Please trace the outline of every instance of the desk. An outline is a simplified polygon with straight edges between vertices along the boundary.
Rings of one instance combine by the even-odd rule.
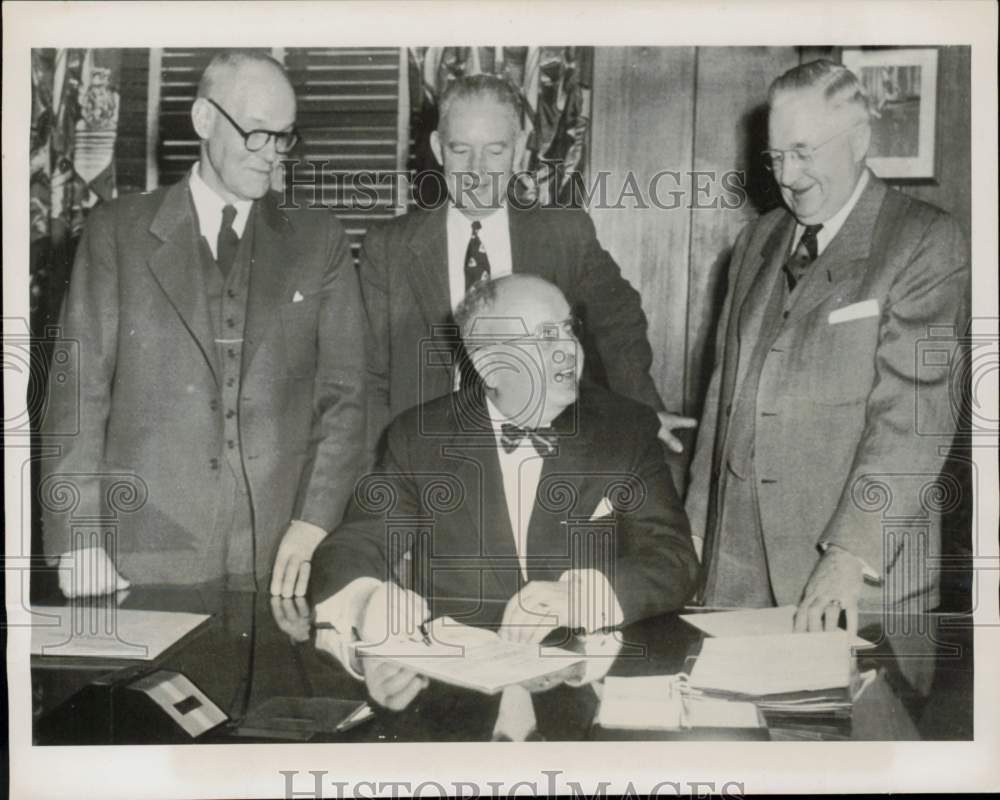
[[[193,741],[197,743],[259,742],[263,739],[239,735],[237,724],[262,703],[276,697],[365,699],[365,687],[343,670],[332,657],[314,647],[307,625],[286,612],[294,607],[263,594],[225,590],[216,585],[188,588],[137,588],[129,591],[119,607],[212,614],[211,620],[152,662],[100,662],[92,660],[34,657],[31,665],[35,744],[128,744],[105,731],[96,733],[88,723],[103,710],[82,705],[87,686],[135,678],[159,668],[183,673],[229,716],[232,721]],[[972,620],[963,615],[928,615],[922,618],[861,616],[862,634],[879,645],[859,657],[860,669],[878,669],[878,678],[855,705],[850,723],[839,733],[795,731],[772,726],[771,739],[848,738],[859,740],[972,739]],[[378,710],[374,719],[343,734],[318,734],[309,741],[489,741],[500,699],[433,683],[403,713]],[[702,635],[672,613],[633,624],[621,632],[625,644],[610,673],[616,676],[678,673]],[[538,730],[547,740],[600,739],[601,733],[592,726],[598,703],[593,687],[561,687],[533,696]],[[71,727],[51,723],[67,712],[76,720]],[[58,592],[35,601],[39,604],[60,604]],[[638,733],[628,738],[649,739],[658,737]],[[180,735],[176,744],[191,742]]]

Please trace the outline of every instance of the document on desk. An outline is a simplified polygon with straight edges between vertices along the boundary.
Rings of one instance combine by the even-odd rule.
[[[713,698],[688,694],[683,676],[675,675],[632,677],[609,677],[604,680],[598,722],[601,727],[610,729],[643,730],[677,730],[702,727],[721,728],[758,728],[764,725],[754,703]]]
[[[492,631],[460,624],[449,617],[440,617],[429,624],[429,644],[419,639],[400,638],[373,645],[361,643],[356,648],[361,657],[380,658],[401,664],[418,673],[451,684],[492,695],[506,687],[559,672],[582,661],[582,656],[563,649],[508,641]]]
[[[716,637],[770,635],[793,633],[793,620],[796,607],[791,605],[775,607],[743,609],[728,611],[704,612],[680,615],[682,619],[711,636]],[[851,636],[850,645],[857,648],[865,648],[874,647],[873,643],[858,636]]]
[[[105,606],[60,606],[50,607],[36,606],[31,609],[35,616],[32,629],[31,655],[70,657],[88,657],[112,659],[153,660],[208,619],[210,615],[187,613],[110,608]]]
[[[851,654],[846,631],[824,633],[764,635],[705,639],[691,671],[689,684],[692,688],[742,697],[758,697],[770,695],[835,689],[847,691],[851,680]]]

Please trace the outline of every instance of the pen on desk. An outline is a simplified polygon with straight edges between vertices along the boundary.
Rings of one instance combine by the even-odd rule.
[[[368,703],[366,702],[352,713],[335,727],[336,733],[345,732],[359,725],[374,716],[374,712]]]

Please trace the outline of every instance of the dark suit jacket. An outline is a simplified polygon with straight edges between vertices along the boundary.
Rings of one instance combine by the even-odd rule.
[[[119,570],[133,582],[192,582],[217,577],[223,565],[211,546],[224,445],[218,364],[199,254],[200,235],[186,180],[167,189],[125,197],[94,210],[80,244],[62,317],[62,348],[72,357],[69,382],[54,369],[42,430],[44,446],[58,449],[56,455],[43,461],[42,500],[46,553],[55,556],[71,547],[71,533],[102,520],[115,537]],[[281,211],[271,195],[253,204],[254,256],[250,271],[239,405],[242,457],[252,499],[257,577],[269,574],[279,537],[294,517],[330,530],[339,522],[364,456],[364,310],[345,232],[333,215],[312,211]],[[111,487],[133,473],[134,497]]]
[[[705,558],[709,585],[712,581],[722,481],[755,476],[772,587],[778,603],[796,603],[820,553],[819,542],[837,543],[864,560],[885,579],[889,602],[916,596],[936,605],[937,575],[931,559],[940,549],[940,517],[947,500],[934,489],[956,428],[949,388],[950,363],[967,321],[969,266],[967,246],[956,222],[943,211],[895,191],[870,174],[870,181],[838,234],[810,268],[792,301],[788,317],[768,302],[790,248],[796,221],[785,209],[775,210],[747,226],[737,241],[731,261],[729,289],[718,332],[717,359],[701,423],[688,500],[694,534],[706,537]],[[883,587],[869,586],[861,600],[866,606],[882,606]],[[946,361],[924,359],[922,349],[945,351]]]
[[[498,623],[505,604],[522,584],[494,435],[481,398],[471,391],[449,395],[404,413],[389,428],[385,454],[378,470],[360,481],[344,522],[314,553],[311,589],[318,603],[364,575],[382,580],[399,577],[399,565],[408,563],[414,577],[407,582],[422,596],[449,603],[453,614],[481,624]],[[554,423],[560,434],[558,455],[545,459],[527,536],[528,580],[557,580],[566,569],[591,567],[602,570],[613,587],[627,622],[680,607],[692,592],[698,569],[687,522],[657,440],[658,421],[651,409],[593,386]],[[615,507],[614,517],[600,520],[588,534],[588,524],[604,497]]]
[[[372,327],[369,408],[370,441],[373,445],[393,417],[408,408],[451,392],[457,333],[451,323],[445,208],[414,211],[373,228],[367,235],[362,252],[360,272],[364,299]],[[535,274],[557,285],[586,326],[584,343],[588,375],[615,392],[661,410],[663,406],[649,373],[653,355],[647,338],[647,323],[638,292],[623,278],[615,261],[599,244],[590,216],[577,209],[534,208],[523,211],[510,207],[509,220],[513,272]]]

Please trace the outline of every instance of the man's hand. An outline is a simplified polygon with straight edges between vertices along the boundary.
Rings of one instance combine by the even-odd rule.
[[[418,634],[419,626],[430,617],[430,613],[426,600],[415,592],[401,588],[396,582],[386,581],[371,592],[362,619],[360,634],[362,640],[367,644],[377,644],[396,637],[408,638]]]
[[[799,632],[837,631],[840,611],[845,611],[848,633],[852,635],[857,632],[858,616],[858,604],[863,582],[863,563],[847,550],[831,544],[815,566],[803,592],[803,596],[794,616],[794,631]]]
[[[538,643],[556,627],[578,627],[571,618],[570,607],[570,587],[567,581],[531,581],[507,602],[499,632],[501,636],[515,642]]]
[[[668,412],[657,412],[661,425],[658,435],[659,439],[665,443],[673,452],[679,453],[683,452],[683,444],[672,432],[676,429],[689,429],[697,427],[698,422],[696,419],[673,414]]]
[[[287,634],[293,642],[304,642],[309,640],[311,628],[310,611],[309,605],[303,597],[285,598],[273,596],[269,599],[273,617],[280,630]]]
[[[112,561],[102,547],[92,547],[61,554],[58,565],[58,578],[60,590],[68,598],[104,595],[126,589],[132,584],[118,573]]]
[[[551,674],[523,682],[519,685],[531,693],[538,693],[550,690],[566,682],[579,682],[585,674],[585,663],[579,662]]]
[[[286,531],[279,546],[275,560],[270,589],[270,594],[288,598],[295,596],[304,596],[307,590],[311,566],[311,559],[313,552],[326,535],[325,530],[307,522],[293,520]]]
[[[429,683],[428,679],[399,664],[377,659],[365,660],[365,682],[370,695],[376,703],[391,710],[400,711],[409,705],[413,700]]]

